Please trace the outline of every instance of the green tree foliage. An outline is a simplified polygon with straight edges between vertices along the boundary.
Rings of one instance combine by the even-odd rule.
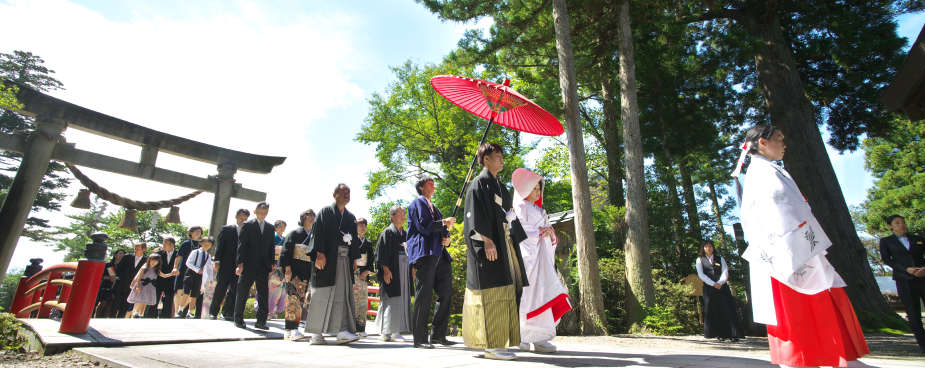
[[[453,74],[488,80],[498,81],[500,76],[486,71],[477,72],[472,68],[462,68],[447,62],[437,65],[417,65],[409,61],[401,66],[392,68],[395,78],[383,94],[376,93],[369,99],[370,109],[365,122],[355,140],[376,146],[376,156],[383,168],[368,173],[369,182],[365,188],[369,199],[379,198],[388,188],[393,188],[401,184],[412,184],[421,176],[426,175],[435,179],[436,189],[433,201],[448,217],[473,159],[487,122],[457,107],[435,92],[429,82],[431,77],[443,74]],[[523,166],[522,155],[531,148],[521,144],[520,132],[495,125],[491,129],[487,141],[498,143],[505,149],[505,169],[499,176],[504,181],[509,181],[510,173],[516,168]],[[520,85],[515,79],[511,86],[517,90]],[[473,178],[480,169],[477,164]],[[418,196],[412,191],[412,198]]]
[[[925,153],[925,125],[920,122],[912,122],[904,118],[896,118],[892,121],[889,133],[879,137],[868,138],[864,140],[866,166],[877,180],[868,193],[867,199],[862,206],[865,211],[860,220],[871,234],[884,236],[890,234],[890,230],[885,221],[886,217],[893,214],[905,216],[909,232],[921,234],[925,232],[925,197],[921,194],[925,193]]]
[[[3,83],[4,78],[0,78],[0,109],[9,110],[14,110],[21,109],[23,106],[17,101],[16,94],[19,90],[17,86],[8,86]]]
[[[32,215],[27,220],[22,235],[36,241],[49,240],[48,229],[48,220],[35,214],[39,210],[58,211],[65,194],[61,192],[70,182],[69,174],[63,164],[53,161],[49,165],[32,208]],[[62,89],[64,85],[51,76],[54,71],[46,67],[42,58],[29,52],[16,50],[12,54],[0,53],[0,80],[5,79],[44,92]],[[33,119],[15,112],[21,106],[14,100],[17,88],[0,86],[0,134],[26,136],[35,130]],[[0,202],[5,198],[22,158],[20,153],[5,151],[0,154]]]
[[[387,227],[391,225],[391,219],[389,212],[392,206],[398,205],[405,209],[406,215],[409,202],[402,200],[393,201],[381,202],[370,208],[370,218],[368,221],[368,228],[366,238],[375,246],[379,236]],[[407,223],[401,225],[406,228]]]

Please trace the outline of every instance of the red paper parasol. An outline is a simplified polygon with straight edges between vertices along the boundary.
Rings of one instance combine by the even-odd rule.
[[[506,78],[503,84],[499,84],[482,80],[452,75],[441,75],[431,78],[430,82],[435,91],[452,103],[471,113],[489,121],[479,145],[485,142],[492,123],[496,123],[509,128],[524,132],[547,136],[556,136],[562,134],[564,130],[561,123],[548,112],[530,100],[509,87],[510,81]],[[461,204],[462,198],[476,163],[474,157],[461,190],[451,217],[455,217],[456,212]]]
[[[446,99],[463,109],[473,114],[503,126],[523,132],[547,136],[558,136],[564,132],[562,124],[551,114],[530,100],[509,87],[509,80],[505,80],[505,84],[499,84],[482,80],[451,75],[438,75],[429,80],[433,88]]]

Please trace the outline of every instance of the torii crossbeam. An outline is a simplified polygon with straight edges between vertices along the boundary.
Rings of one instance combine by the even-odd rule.
[[[25,107],[18,112],[35,118],[36,130],[26,137],[0,133],[0,149],[23,153],[23,159],[0,211],[0,281],[4,276],[50,161],[54,160],[183,187],[214,193],[213,210],[210,223],[210,230],[218,229],[227,222],[231,197],[254,201],[265,201],[266,193],[245,188],[233,182],[236,170],[265,174],[284,162],[285,157],[256,155],[215,146],[161,132],[110,116],[52,97],[23,85],[3,80],[4,85],[18,87],[17,99]],[[103,155],[78,149],[74,145],[65,142],[62,133],[69,127],[143,147],[138,162]],[[217,165],[217,174],[204,178],[155,167],[158,152],[165,152],[182,157]]]

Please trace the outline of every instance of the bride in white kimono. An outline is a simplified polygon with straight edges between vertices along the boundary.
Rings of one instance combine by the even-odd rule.
[[[529,351],[531,342],[536,352],[551,353],[556,351],[556,347],[548,342],[556,336],[556,327],[562,315],[571,310],[567,289],[556,275],[554,255],[557,239],[555,233],[548,220],[547,212],[542,208],[542,177],[526,169],[518,168],[513,173],[512,180],[515,191],[514,198],[514,210],[528,237],[519,243],[528,280],[528,286],[524,287],[519,308],[521,341],[520,350]]]
[[[788,172],[773,162],[783,159],[786,148],[782,132],[773,126],[758,124],[747,132],[745,146],[732,177],[746,173],[744,188],[741,192],[741,220],[748,246],[742,257],[749,262],[754,320],[767,325],[771,362],[783,366],[867,366],[855,360],[869,352],[859,323],[844,289],[845,283],[825,257],[831,242],[816,219],[807,201]]]

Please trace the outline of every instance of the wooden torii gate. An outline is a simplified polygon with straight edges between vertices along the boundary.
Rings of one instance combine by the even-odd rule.
[[[0,149],[23,153],[23,159],[0,211],[0,281],[4,276],[50,161],[55,160],[168,184],[214,193],[213,210],[210,223],[210,231],[215,231],[227,223],[231,197],[252,201],[264,201],[267,193],[245,188],[235,182],[234,175],[238,170],[255,173],[266,174],[284,161],[285,157],[256,155],[223,148],[157,131],[88,109],[47,95],[25,86],[4,80],[5,85],[18,87],[17,99],[25,107],[18,112],[35,118],[35,131],[26,137],[0,133]],[[69,127],[143,147],[138,162],[103,155],[79,149],[73,144],[66,143],[62,133]],[[217,174],[203,178],[157,167],[155,163],[159,152],[165,152],[182,157],[217,165]]]

